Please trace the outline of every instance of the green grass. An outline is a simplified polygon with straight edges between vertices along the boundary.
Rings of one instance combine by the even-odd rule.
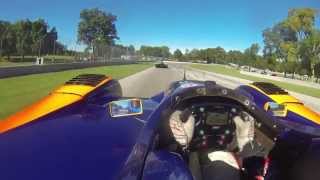
[[[106,74],[111,76],[115,79],[119,79],[133,74],[143,70],[151,66],[151,64],[135,64],[131,65],[107,66],[102,67],[89,68],[77,70],[71,70],[67,71],[50,73],[31,75],[10,78],[0,79],[0,120],[11,114],[18,111],[25,106],[37,100],[46,95],[50,92],[56,87],[62,84],[66,81],[80,74],[85,73],[89,73]]]
[[[219,65],[210,65],[192,64],[191,67],[207,71],[230,76],[236,77],[253,81],[260,81],[269,82],[277,85],[285,89],[299,93],[304,94],[315,97],[320,98],[320,90],[316,88],[309,87],[288,83],[273,80],[247,75],[241,74],[239,70],[227,68],[225,66]]]

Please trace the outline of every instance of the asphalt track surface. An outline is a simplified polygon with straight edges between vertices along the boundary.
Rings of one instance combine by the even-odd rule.
[[[213,80],[217,82],[217,83],[226,87],[233,88],[237,87],[239,83],[235,79],[234,81],[229,79],[218,76],[212,75],[213,74],[208,75],[207,73],[195,70],[196,69],[190,69],[187,64],[179,63],[168,63],[170,68],[155,68],[153,67],[141,72],[136,74],[120,80],[121,85],[123,90],[123,95],[129,97],[150,97],[166,89],[173,82],[178,80],[182,80],[184,76],[184,69],[186,72],[186,78],[190,80]]]
[[[195,69],[191,69],[188,64],[180,63],[168,63],[170,68],[155,68],[153,67],[126,78],[119,80],[123,90],[123,95],[127,97],[150,97],[168,88],[168,87],[172,82],[183,79],[184,69],[186,70],[186,75],[187,79],[194,80],[212,80],[225,87],[233,89],[242,84],[246,84],[252,82],[250,81],[241,79],[222,75],[218,74]],[[317,98],[315,98],[301,94],[290,92],[291,94],[304,102],[305,104],[320,113],[320,100]]]
[[[130,97],[150,97],[166,89],[170,84],[171,83],[178,80],[182,80],[183,76],[183,69],[177,69],[172,67],[175,67],[171,64],[169,68],[155,68],[153,67],[133,75],[126,78],[120,80],[120,83],[122,87],[123,92],[123,96]]]

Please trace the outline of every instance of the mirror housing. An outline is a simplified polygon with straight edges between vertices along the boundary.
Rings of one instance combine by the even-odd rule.
[[[111,117],[120,117],[127,116],[138,115],[143,113],[142,100],[140,99],[125,99],[123,100],[113,101],[109,103],[109,109]]]

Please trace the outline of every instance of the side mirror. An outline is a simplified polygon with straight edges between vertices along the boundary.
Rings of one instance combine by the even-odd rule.
[[[142,103],[141,99],[127,99],[123,100],[113,101],[109,103],[109,108],[111,117],[118,117],[125,116],[138,115],[143,113]]]
[[[264,105],[264,108],[267,112],[271,112],[273,116],[280,117],[285,117],[287,114],[287,110],[285,106],[285,105],[280,104],[273,102],[268,102]]]

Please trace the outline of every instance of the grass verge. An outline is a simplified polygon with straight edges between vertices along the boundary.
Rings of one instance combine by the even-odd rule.
[[[0,120],[24,107],[25,106],[37,100],[46,95],[53,90],[53,89],[71,78],[83,73],[89,73],[106,74],[111,76],[115,79],[120,79],[138,72],[143,70],[151,66],[151,64],[134,64],[132,65],[104,66],[104,67],[89,68],[76,70],[71,70],[59,72],[39,74],[23,76],[10,78],[0,79]]]
[[[216,73],[235,77],[249,80],[254,81],[260,81],[269,82],[279,86],[290,91],[292,91],[303,94],[315,97],[320,98],[320,90],[316,88],[308,87],[294,84],[290,83],[282,82],[279,81],[262,78],[257,77],[243,74],[241,74],[239,70],[234,69],[230,69],[220,65],[206,65],[196,64],[192,64],[191,67],[207,71]]]

